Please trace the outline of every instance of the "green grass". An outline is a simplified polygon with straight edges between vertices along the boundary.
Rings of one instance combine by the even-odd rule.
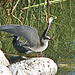
[[[75,11],[72,5],[74,5],[74,2],[70,3],[72,4],[70,5],[69,1],[65,1],[64,3],[64,0],[63,1],[63,2],[58,1],[58,3],[55,2],[50,4],[48,7],[47,4],[44,11],[44,0],[40,1],[41,0],[37,0],[39,1],[35,0],[35,1],[33,0],[32,1],[28,3],[26,0],[26,2],[21,0],[20,1],[13,12],[13,15],[10,12],[10,11],[15,5],[17,1],[18,0],[13,1],[15,2],[9,1],[10,2],[5,2],[5,4],[2,1],[0,4],[0,12],[1,10],[0,15],[1,13],[0,20],[1,18],[0,23],[0,27],[1,25],[14,24],[19,24],[19,25],[21,24],[30,26],[36,28],[38,30],[39,36],[41,35],[43,31],[46,27],[47,26],[48,18],[53,15],[53,16],[57,16],[57,19],[54,19],[53,23],[51,25],[50,30],[49,28],[48,35],[51,37],[53,37],[53,41],[50,41],[49,44],[50,45],[44,52],[45,55],[50,58],[55,59],[53,60],[58,61],[58,59],[60,59],[64,57],[65,58],[74,58],[75,56],[75,54],[74,47],[70,45],[74,42],[75,39],[73,34],[71,33],[74,33],[73,28],[74,27],[75,27],[73,24],[74,24],[75,17],[73,16],[75,13]],[[9,35],[12,35],[1,31],[0,34],[0,42],[1,40],[0,46],[0,48],[2,43],[2,49],[4,53],[11,54],[18,54],[17,50],[16,52],[12,45],[12,39],[8,38],[5,38]],[[24,8],[25,6],[25,10],[21,10],[21,8]],[[14,14],[15,17],[13,17]],[[4,4],[4,6],[2,5]],[[47,22],[46,20],[47,18]],[[35,52],[34,54],[36,54]]]

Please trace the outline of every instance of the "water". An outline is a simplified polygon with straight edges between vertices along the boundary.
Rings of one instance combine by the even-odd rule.
[[[45,28],[46,28],[48,20],[49,17],[52,16],[52,15],[57,17],[57,19],[54,19],[53,23],[52,23],[48,32],[48,36],[49,36],[54,40],[49,42],[49,46],[44,52],[45,56],[50,58],[54,60],[58,65],[58,71],[56,75],[75,75],[75,15],[74,17],[75,13],[75,0],[66,0],[65,2],[63,1],[64,2],[52,3],[51,5],[47,6],[45,6],[45,10],[44,11],[44,6],[35,7],[24,10],[21,10],[21,8],[24,8],[26,6],[32,5],[31,6],[35,4],[42,3],[45,1],[43,0],[39,2],[40,1],[34,1],[32,0],[31,3],[29,3],[26,1],[22,2],[24,1],[20,0],[20,1],[15,9],[13,13],[15,15],[10,14],[10,10],[13,8],[17,1],[17,0],[13,2],[6,0],[9,2],[4,1],[4,4],[2,1],[0,4],[1,8],[0,6],[0,15],[1,13],[0,17],[1,21],[0,19],[0,27],[1,25],[12,24],[22,24],[30,26],[36,28],[38,31],[39,36],[41,36],[42,33]],[[7,38],[7,36],[12,35],[4,32],[0,32],[0,38],[1,44],[0,42],[0,47],[2,47],[3,52],[9,54],[20,54],[16,51],[15,50],[12,45],[12,40],[11,38]],[[33,53],[33,55],[36,55],[36,53]],[[25,39],[20,38],[23,40]]]

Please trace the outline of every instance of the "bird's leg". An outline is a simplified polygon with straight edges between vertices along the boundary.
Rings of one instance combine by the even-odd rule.
[[[42,52],[40,53],[41,57],[44,57],[44,52]]]
[[[39,54],[37,53],[36,57],[39,57]]]
[[[44,52],[40,52],[40,55],[37,53],[36,57],[44,57]]]
[[[41,57],[41,53],[40,55],[37,51],[36,57]]]

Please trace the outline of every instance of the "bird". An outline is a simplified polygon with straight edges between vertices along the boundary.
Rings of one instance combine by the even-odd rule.
[[[20,53],[23,53],[28,54],[32,52],[30,49],[24,47],[29,45],[27,45],[27,44],[20,40],[19,41],[19,36],[13,35],[12,36],[8,36],[8,37],[12,37],[14,39],[12,40],[13,46],[15,49],[16,50]]]
[[[48,35],[47,37],[47,33],[51,24],[53,20],[53,17],[50,17],[49,20],[48,24],[46,28],[43,32],[40,38],[38,35],[38,31],[34,28],[26,25],[4,25],[0,26],[0,31],[4,31],[15,35],[20,36],[26,39],[28,43],[24,45],[26,49],[30,49],[31,51],[38,52],[43,52],[48,46],[48,41],[52,40]]]

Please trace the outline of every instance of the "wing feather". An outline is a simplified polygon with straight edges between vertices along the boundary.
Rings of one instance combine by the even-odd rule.
[[[40,45],[40,42],[37,30],[36,29],[29,26],[23,25],[2,25],[4,26],[0,26],[0,30],[3,31],[13,34],[18,35],[16,36],[20,36],[26,39],[28,42],[30,46],[35,46]]]

